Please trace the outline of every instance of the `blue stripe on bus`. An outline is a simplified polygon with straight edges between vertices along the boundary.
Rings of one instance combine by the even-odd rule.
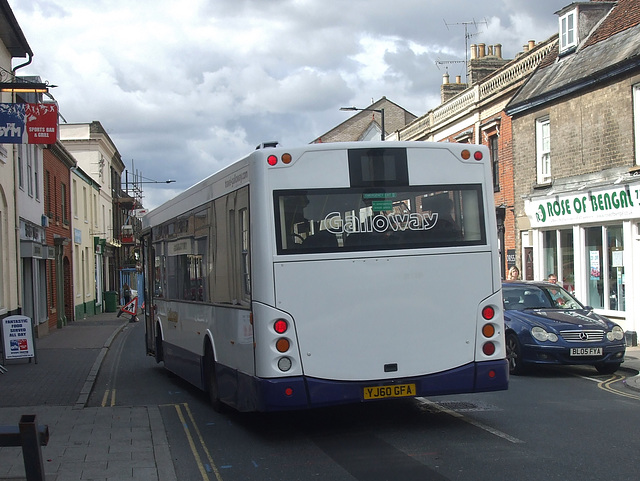
[[[506,360],[470,364],[440,373],[430,375],[397,379],[362,382],[347,382],[323,380],[313,378],[297,377],[278,379],[254,379],[259,386],[260,399],[257,404],[259,411],[291,410],[336,405],[363,401],[364,387],[416,383],[416,396],[432,396],[450,394],[504,390],[508,384],[508,365]],[[292,388],[293,394],[288,397],[284,392],[287,387]]]
[[[219,364],[216,365],[219,393],[222,401],[241,411],[278,411],[303,409],[336,405],[364,401],[364,387],[414,383],[416,387],[416,396],[433,396],[451,394],[505,390],[508,384],[508,364],[506,360],[499,360],[468,364],[451,370],[429,375],[403,378],[368,381],[339,381],[325,380],[302,376],[282,378],[258,378]],[[199,372],[202,360],[184,350],[165,343],[165,353],[170,359],[165,359],[165,365],[170,370],[188,380],[199,388],[204,389],[204,382]]]

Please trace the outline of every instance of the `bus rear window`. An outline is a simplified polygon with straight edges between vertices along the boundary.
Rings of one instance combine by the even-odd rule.
[[[287,190],[274,191],[277,246],[279,254],[380,250],[479,245],[486,244],[486,236],[481,184],[384,188]]]

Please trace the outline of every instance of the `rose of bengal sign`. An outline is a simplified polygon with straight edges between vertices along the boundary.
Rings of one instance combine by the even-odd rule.
[[[0,143],[25,144],[54,144],[57,139],[57,127],[58,115],[57,106],[52,103],[42,104],[20,103],[0,103]]]

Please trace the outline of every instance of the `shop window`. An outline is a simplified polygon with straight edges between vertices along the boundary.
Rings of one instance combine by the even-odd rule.
[[[544,271],[542,274],[546,280],[550,274],[556,274],[559,283],[572,294],[575,289],[574,266],[573,231],[570,229],[556,230],[543,232],[543,255]]]
[[[624,276],[623,256],[624,252],[623,245],[623,233],[622,226],[613,226],[607,228],[608,274],[609,309],[613,310],[624,311],[625,307]]]
[[[602,273],[602,227],[591,227],[586,229],[585,228],[586,246],[587,284],[587,296],[586,303],[593,307],[600,308],[604,308],[604,289]]]
[[[586,236],[587,270],[587,304],[597,308],[624,311],[625,307],[625,285],[623,261],[624,253],[622,224],[602,227],[593,227],[585,229]]]
[[[543,234],[543,252],[544,270],[543,275],[545,280],[551,272],[552,273],[558,274],[557,263],[558,256],[557,237],[557,231],[553,230],[551,231],[545,231]]]
[[[574,262],[574,244],[573,233],[572,229],[560,230],[560,254],[561,262],[557,273],[559,281],[564,288],[571,293],[575,293]]]

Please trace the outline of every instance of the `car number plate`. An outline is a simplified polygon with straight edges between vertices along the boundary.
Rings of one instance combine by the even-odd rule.
[[[366,387],[364,389],[364,399],[366,400],[399,397],[405,397],[416,396],[416,388],[415,384],[399,384],[397,385],[378,386]]]
[[[602,347],[580,347],[578,348],[571,348],[570,352],[570,356],[597,356],[602,355]]]

